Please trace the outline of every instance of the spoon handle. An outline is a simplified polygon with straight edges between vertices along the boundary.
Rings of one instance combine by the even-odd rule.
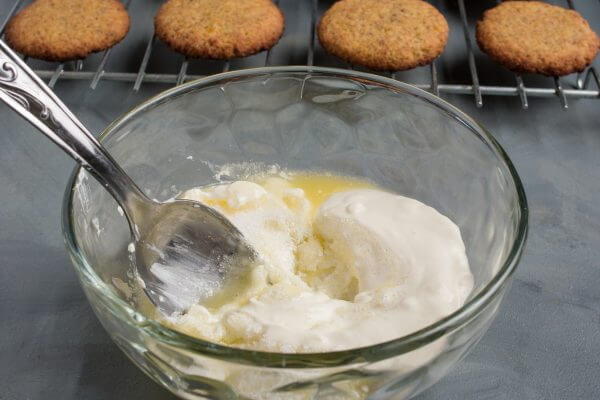
[[[58,98],[53,91],[0,39],[0,99],[41,131],[64,151],[78,162],[96,178],[117,200],[131,218],[135,219],[136,210],[144,207],[149,201],[131,179],[94,137],[65,105]]]

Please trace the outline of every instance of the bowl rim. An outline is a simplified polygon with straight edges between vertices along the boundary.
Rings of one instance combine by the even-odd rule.
[[[413,333],[388,341],[367,346],[338,351],[314,353],[283,353],[249,350],[218,344],[190,336],[172,329],[138,311],[118,296],[115,291],[97,275],[80,250],[73,228],[72,213],[73,195],[82,167],[77,166],[69,179],[63,201],[62,214],[62,227],[66,245],[79,278],[91,284],[92,288],[100,292],[102,299],[120,319],[162,342],[207,356],[241,364],[257,365],[275,368],[328,368],[357,363],[379,361],[414,350],[434,341],[449,332],[456,330],[477,316],[499,294],[518,265],[527,237],[528,225],[528,208],[526,196],[519,176],[507,154],[488,130],[469,116],[441,98],[409,84],[374,74],[351,70],[303,65],[254,68],[239,70],[217,74],[191,81],[164,91],[148,99],[116,119],[103,130],[99,137],[101,142],[127,121],[166,99],[224,80],[241,79],[255,76],[280,74],[306,74],[305,79],[315,73],[319,76],[345,78],[371,83],[393,91],[406,93],[432,104],[460,122],[487,144],[491,151],[495,152],[506,166],[515,186],[520,214],[515,239],[500,269],[478,293],[455,312]]]

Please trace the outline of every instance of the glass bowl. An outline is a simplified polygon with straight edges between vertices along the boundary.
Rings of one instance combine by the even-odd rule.
[[[150,197],[163,201],[189,188],[215,183],[217,178],[235,179],[244,168],[221,168],[228,164],[258,163],[296,170],[320,170],[366,178],[389,190],[420,200],[451,218],[461,229],[475,282],[474,290],[463,307],[447,317],[412,334],[383,343],[343,351],[301,354],[272,353],[231,348],[191,337],[160,325],[135,297],[127,246],[131,239],[129,229],[114,200],[81,167],[76,170],[66,192],[63,213],[63,228],[69,253],[91,306],[111,337],[138,367],[172,392],[186,399],[208,398],[273,399],[377,399],[410,397],[434,383],[480,339],[495,316],[521,254],[526,239],[528,210],[521,181],[506,154],[488,132],[468,116],[441,99],[412,86],[379,76],[354,71],[312,67],[273,67],[230,72],[191,82],[161,93],[113,122],[100,136],[103,144]]]

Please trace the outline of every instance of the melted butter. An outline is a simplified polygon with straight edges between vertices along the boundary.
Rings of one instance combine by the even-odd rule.
[[[303,189],[304,197],[308,200],[311,206],[311,214],[313,217],[320,205],[334,193],[357,189],[374,189],[378,187],[375,184],[366,180],[357,178],[326,173],[304,172],[293,172],[287,174],[286,181],[291,188]],[[260,178],[251,180],[261,185],[272,176],[265,176]]]

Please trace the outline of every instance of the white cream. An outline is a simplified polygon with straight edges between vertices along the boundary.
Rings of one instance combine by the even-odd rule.
[[[182,197],[203,202],[218,209],[234,223],[256,249],[264,261],[250,272],[247,282],[226,300],[211,306],[194,305],[188,313],[169,322],[174,328],[205,339],[239,347],[278,352],[313,352],[338,350],[370,345],[403,336],[429,325],[459,308],[474,286],[459,229],[454,223],[434,209],[412,199],[375,189],[356,189],[333,194],[313,213],[304,191],[279,178],[272,178],[261,184],[243,181],[211,187],[189,190]]]
[[[370,291],[388,287],[401,287],[405,296],[417,296],[421,298],[434,298],[437,305],[430,311],[437,315],[446,314],[460,307],[472,289],[473,282],[459,228],[449,219],[432,208],[416,200],[382,191],[361,189],[334,194],[321,206],[314,225],[317,231],[334,251],[335,260],[342,260],[357,274],[360,292]]]

